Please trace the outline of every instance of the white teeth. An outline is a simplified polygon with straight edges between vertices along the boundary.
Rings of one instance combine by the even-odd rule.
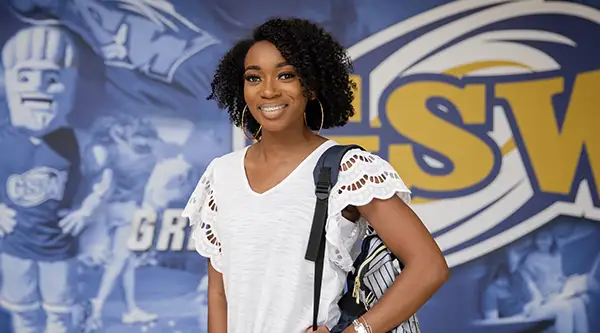
[[[261,110],[266,112],[270,112],[277,111],[282,109],[287,105],[278,105],[276,106],[266,106],[260,107]]]

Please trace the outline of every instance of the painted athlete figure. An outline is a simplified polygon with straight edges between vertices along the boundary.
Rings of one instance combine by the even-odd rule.
[[[108,171],[110,175],[110,190],[103,205],[103,214],[109,236],[111,258],[105,267],[96,297],[92,301],[92,315],[89,322],[90,328],[98,328],[102,326],[102,312],[107,299],[114,288],[118,278],[122,280],[124,298],[127,310],[122,317],[122,323],[129,324],[152,321],[158,318],[156,314],[148,313],[139,308],[135,300],[135,257],[128,247],[128,240],[132,231],[132,222],[135,213],[143,204],[146,185],[157,162],[155,147],[159,139],[156,129],[148,120],[122,115],[118,117],[109,116],[99,120],[93,134],[92,146],[88,151],[89,160],[86,165],[91,172],[100,173]]]

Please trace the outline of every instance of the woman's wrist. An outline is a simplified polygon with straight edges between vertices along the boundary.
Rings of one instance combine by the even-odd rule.
[[[342,332],[344,333],[373,333],[373,332],[370,326],[364,318],[361,317],[353,321],[351,325]]]

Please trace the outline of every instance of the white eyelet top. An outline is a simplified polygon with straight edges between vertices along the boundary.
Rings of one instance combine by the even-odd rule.
[[[271,332],[304,333],[312,323],[314,263],[304,259],[316,202],[313,169],[324,150],[338,143],[329,140],[319,147],[297,166],[291,174],[276,186],[261,194],[254,192],[248,184],[244,167],[244,160],[247,148],[230,153],[212,161],[201,178],[182,214],[190,219],[197,251],[210,260],[215,269],[222,273],[227,301],[228,333],[260,333]],[[341,164],[338,182],[331,192],[326,230],[327,243],[318,323],[333,328],[341,314],[337,303],[343,292],[347,273],[352,270],[353,262],[358,254],[360,240],[367,230],[367,222],[363,219],[353,223],[343,218],[341,212],[348,205],[361,206],[376,198],[385,200],[397,194],[407,204],[410,199],[410,192],[390,164],[376,155],[355,148],[346,153]]]

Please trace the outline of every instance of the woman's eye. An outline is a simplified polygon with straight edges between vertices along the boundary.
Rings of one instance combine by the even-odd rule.
[[[257,82],[259,81],[259,77],[255,75],[249,75],[245,77],[245,80],[249,82]]]
[[[295,77],[295,75],[291,73],[281,73],[283,74],[279,74],[281,75],[279,76],[281,80],[286,80],[291,79]]]

